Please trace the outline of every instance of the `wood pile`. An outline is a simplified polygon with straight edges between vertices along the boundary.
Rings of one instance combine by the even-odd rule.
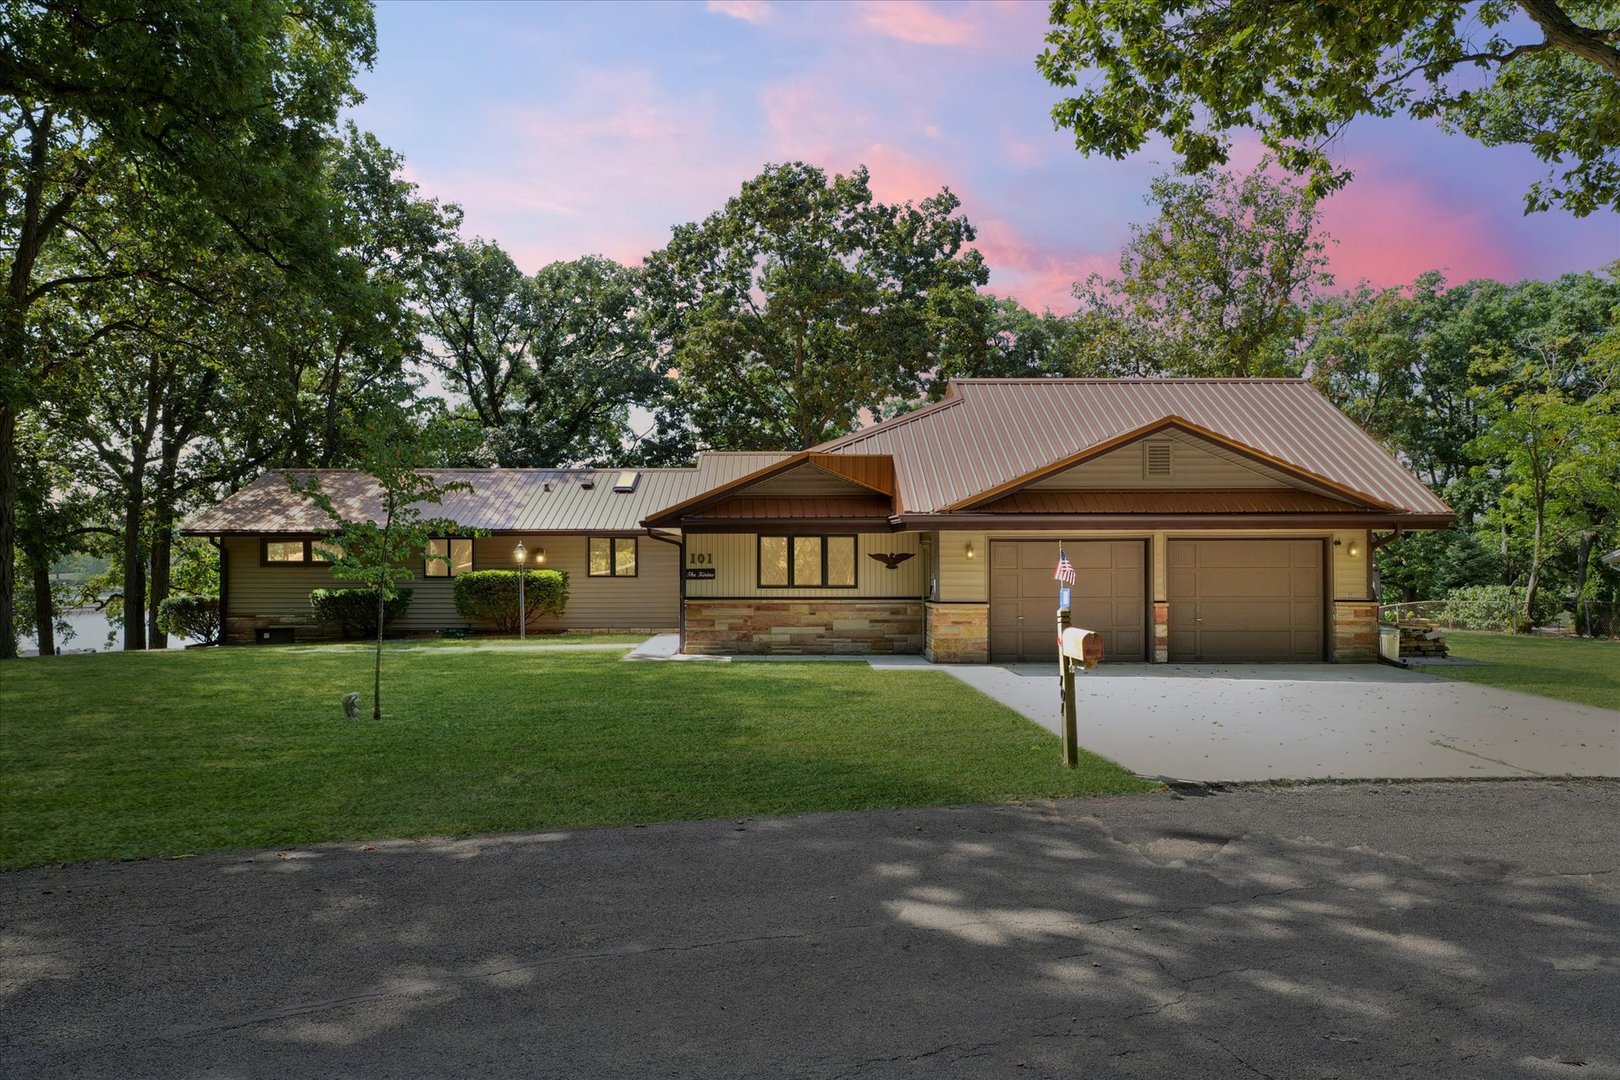
[[[1407,619],[1396,622],[1400,632],[1400,655],[1401,659],[1418,658],[1448,658],[1448,649],[1443,633],[1432,621],[1423,619]]]

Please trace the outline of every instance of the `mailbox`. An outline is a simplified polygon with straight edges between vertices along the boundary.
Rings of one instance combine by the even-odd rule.
[[[1080,663],[1087,670],[1094,670],[1103,655],[1103,648],[1100,636],[1096,633],[1085,629],[1070,627],[1063,630],[1060,637],[1060,649],[1064,656]]]

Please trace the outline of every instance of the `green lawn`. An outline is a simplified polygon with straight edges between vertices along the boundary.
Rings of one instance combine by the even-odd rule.
[[[1620,642],[1452,630],[1445,632],[1452,657],[1483,661],[1483,666],[1435,666],[1421,669],[1445,677],[1547,696],[1578,703],[1620,710]]]
[[[385,660],[384,722],[342,720],[341,694],[370,687],[370,655],[343,646],[87,655],[13,661],[0,665],[0,867],[366,838],[454,834],[827,810],[984,802],[1144,790],[1148,786],[1109,762],[1086,755],[1077,771],[1063,770],[1055,737],[941,672],[876,671],[859,664],[626,664],[618,653],[437,648],[391,650]]]

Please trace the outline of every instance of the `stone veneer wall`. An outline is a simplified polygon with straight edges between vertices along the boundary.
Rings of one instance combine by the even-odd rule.
[[[1167,663],[1169,658],[1169,602],[1160,601],[1153,604],[1153,635],[1150,661],[1154,663]]]
[[[914,600],[701,600],[688,598],[685,603],[685,633],[682,651],[691,654],[915,654],[923,651],[924,627],[923,602]]]
[[[927,637],[924,654],[931,661],[941,663],[988,663],[988,603],[931,603],[927,605]]]
[[[1332,605],[1332,638],[1330,655],[1333,662],[1373,662],[1377,660],[1378,605],[1371,601],[1334,601]]]

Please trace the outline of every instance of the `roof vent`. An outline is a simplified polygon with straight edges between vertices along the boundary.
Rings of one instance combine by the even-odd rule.
[[[629,493],[634,491],[639,480],[639,472],[635,470],[624,470],[619,472],[612,491],[620,493]]]
[[[1168,442],[1154,442],[1146,444],[1144,463],[1144,478],[1170,478],[1172,474],[1172,445]]]
[[[593,475],[589,474],[585,474],[581,479],[579,485],[581,489],[586,490],[594,489],[595,485],[595,479]]]

